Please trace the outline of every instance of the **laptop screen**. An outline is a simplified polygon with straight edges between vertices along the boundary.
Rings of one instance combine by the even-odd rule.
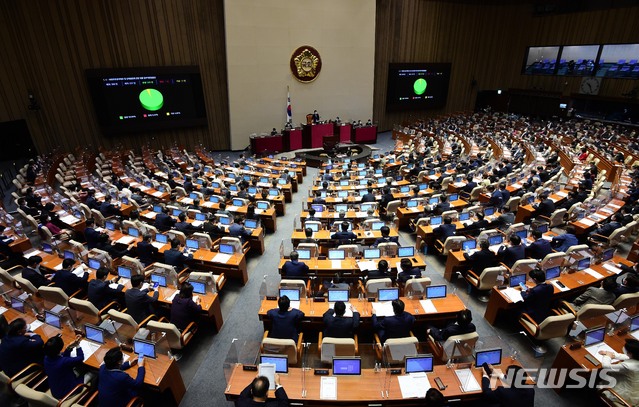
[[[488,241],[490,246],[492,246],[500,244],[503,242],[503,236],[501,235],[495,235],[490,237],[489,237]]]
[[[537,226],[536,230],[540,231],[543,234],[548,232],[548,224],[541,224]]]
[[[100,261],[96,259],[91,258],[88,260],[88,264],[89,268],[96,270],[100,268],[101,267],[101,263]]]
[[[602,260],[603,262],[611,260],[613,257],[615,252],[615,248],[610,248],[605,250],[604,250],[602,254]]]
[[[137,355],[155,359],[156,355],[155,344],[151,342],[137,339],[133,339],[134,351]]]
[[[436,285],[434,286],[427,286],[426,289],[426,296],[428,299],[445,298],[447,294],[447,289],[446,285]]]
[[[459,195],[457,194],[451,194],[449,197],[449,202],[451,202],[455,201],[459,199]]]
[[[442,218],[441,216],[437,216],[435,217],[431,217],[430,220],[430,224],[431,226],[440,225],[442,222]]]
[[[398,257],[410,257],[414,256],[414,247],[412,246],[409,246],[405,247],[399,247],[398,252]]]
[[[546,270],[546,280],[549,280],[554,279],[559,277],[561,273],[561,268],[557,266],[558,267],[552,267]]]
[[[324,208],[324,205],[320,204],[312,204],[311,207],[312,208],[318,213],[319,213],[323,212]]]
[[[220,253],[229,254],[233,254],[234,252],[234,248],[232,245],[228,244],[221,244],[220,243],[219,248]]]
[[[61,327],[60,315],[47,310],[44,311],[45,315],[45,323],[54,327],[60,329]]]
[[[128,230],[128,234],[132,237],[139,237],[139,231],[138,229],[133,227],[129,227]]]
[[[522,239],[522,241],[527,239],[528,235],[528,230],[525,229],[514,232],[516,233],[514,234],[518,236]]]
[[[373,222],[371,225],[371,230],[376,231],[374,230],[379,230],[386,224],[383,222]]]
[[[232,200],[232,205],[235,206],[242,207],[244,203],[242,199],[241,199],[236,198]]]
[[[520,283],[525,285],[526,281],[526,277],[527,278],[526,274],[519,274],[515,275],[510,276],[510,287],[516,287],[520,285]]]
[[[461,221],[465,221],[470,219],[470,213],[468,212],[463,212],[459,214],[459,220]]]
[[[590,329],[585,332],[585,338],[584,345],[587,346],[603,342],[605,335],[605,326],[600,328]]]
[[[476,357],[476,361],[475,365],[479,367],[486,363],[492,365],[497,365],[501,364],[502,350],[501,348],[495,348],[497,349],[492,349],[477,351],[475,357]]]
[[[157,233],[155,236],[155,241],[158,241],[156,242],[164,244],[168,243],[168,236],[163,234]]]
[[[410,187],[407,185],[403,186],[400,187],[400,192],[403,193],[408,193],[410,191]]]
[[[12,308],[21,313],[24,313],[24,306],[25,302],[19,298],[11,297],[11,308]]]
[[[639,330],[639,314],[630,318],[630,331],[634,332],[635,331]]]
[[[378,300],[381,301],[393,301],[399,299],[399,288],[381,288],[379,289],[378,290]]]
[[[196,250],[199,249],[199,243],[197,239],[186,239],[186,244],[187,248]]]
[[[333,376],[346,375],[361,375],[361,358],[343,358],[333,357]]]
[[[344,260],[345,258],[345,251],[341,249],[330,249],[328,255],[329,260]]]
[[[360,211],[362,212],[366,212],[370,209],[373,209],[374,205],[372,204],[367,204],[365,203],[360,205]]]
[[[342,186],[348,186],[349,184],[349,180],[340,180],[340,181],[339,185]]]
[[[89,324],[85,324],[85,326],[86,338],[91,341],[101,344],[104,344],[104,331],[103,329],[93,325]]]
[[[335,212],[347,212],[348,210],[348,205],[346,204],[339,204],[334,206]]]
[[[199,281],[195,281],[189,280],[189,282],[193,287],[193,292],[197,294],[206,294],[206,284],[203,282]]]
[[[275,365],[275,373],[288,373],[288,357],[284,355],[260,355],[260,364],[271,364]]]
[[[348,191],[344,191],[346,190],[342,191],[338,191],[338,197],[343,198],[347,198],[348,196]]]
[[[246,219],[245,222],[244,226],[249,229],[253,229],[257,228],[257,220],[253,219]]]
[[[268,203],[264,201],[260,201],[258,202],[257,203],[257,209],[265,210],[268,209]]]
[[[419,184],[418,188],[419,188],[420,191],[423,191],[428,189],[428,184]]]
[[[220,200],[218,196],[214,196],[214,195],[209,197],[209,201],[213,203],[217,203],[221,201]]]
[[[118,266],[118,276],[122,278],[125,278],[130,279],[131,277],[131,269],[127,267],[123,266]]]
[[[433,370],[433,355],[418,355],[416,356],[406,356],[405,361],[405,374],[411,373],[430,372],[434,371]]]
[[[300,301],[300,291],[299,289],[289,288],[280,288],[279,291],[279,296],[281,299],[284,295],[288,297],[290,301]]]
[[[155,283],[159,283],[157,284],[162,287],[166,287],[167,285],[165,276],[160,274],[152,273],[151,276],[151,282]]]
[[[577,270],[582,270],[586,269],[590,267],[590,262],[591,258],[589,257],[585,258],[584,258],[578,261]]]
[[[115,231],[115,226],[114,222],[106,221],[105,224],[105,228],[110,231]]]
[[[308,222],[306,223],[305,224],[305,228],[309,228],[310,229],[314,232],[318,232],[320,228],[320,226],[318,223],[314,223]]]
[[[153,208],[153,212],[160,213],[162,212],[162,207],[159,205],[154,205]]]
[[[64,253],[64,259],[75,259],[75,254],[74,252],[69,250],[65,250]]]
[[[376,248],[372,249],[365,249],[364,252],[364,258],[367,259],[376,259],[380,257],[381,257],[380,249],[379,248]]]
[[[206,214],[202,213],[195,213],[195,220],[200,221],[205,221],[206,219]]]
[[[299,260],[310,260],[311,256],[311,250],[307,249],[296,249],[297,252],[299,257]]]
[[[277,189],[272,189],[274,188],[270,189],[269,188],[268,195],[271,196],[278,196],[279,194],[279,190]]]
[[[53,250],[52,245],[48,243],[42,242],[42,249],[45,253],[52,254]]]
[[[483,213],[484,211],[484,216],[490,216],[494,214],[495,212],[495,208],[493,207],[485,207]]]
[[[198,199],[199,199],[199,197],[196,193],[192,192],[189,194],[189,198],[193,200]]]
[[[334,302],[338,301],[347,302],[349,301],[349,292],[348,290],[338,289],[329,289],[328,292],[328,302]]]
[[[474,240],[467,240],[463,242],[462,243],[462,250],[466,251],[467,250],[472,250],[476,248],[476,241]]]
[[[431,197],[428,202],[430,205],[434,205],[439,203],[439,198],[437,197]]]
[[[219,222],[223,225],[230,225],[232,220],[230,217],[226,216],[220,216],[219,218]]]
[[[407,207],[410,208],[418,207],[419,201],[415,200],[410,200],[408,201],[407,202]]]
[[[172,216],[178,217],[182,212],[181,210],[177,209],[173,209],[172,212]]]

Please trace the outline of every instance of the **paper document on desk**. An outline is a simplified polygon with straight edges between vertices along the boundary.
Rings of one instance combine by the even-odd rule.
[[[425,372],[420,373],[412,373],[408,375],[398,376],[398,380],[402,396],[402,398],[424,398],[427,391],[432,387]]]
[[[129,236],[123,236],[116,241],[116,243],[127,245],[135,241],[135,237]]]
[[[438,312],[432,301],[433,300],[421,300],[419,301],[425,313],[436,313]]]
[[[480,391],[481,389],[480,385],[472,373],[471,369],[460,369],[454,371],[460,383],[463,392],[467,392]]]
[[[375,261],[361,261],[357,263],[357,264],[360,271],[366,271],[375,270],[377,269],[377,265]]]
[[[559,285],[557,280],[551,280],[551,284],[559,290],[563,292],[563,291],[567,291],[570,289],[564,285],[564,287],[562,287]]]
[[[116,290],[118,289],[119,284],[117,283],[110,283],[109,286],[109,288]]]
[[[608,205],[606,205],[614,208],[617,209],[621,208],[622,207],[613,203],[608,203]]]
[[[607,270],[616,274],[619,274],[622,270],[619,268],[611,264],[603,264],[603,267]]]
[[[175,296],[179,294],[179,290],[175,290],[172,294],[165,298],[165,301],[170,302],[172,302],[175,297]]]
[[[331,260],[331,267],[334,269],[341,269],[342,265],[342,260]]]
[[[82,264],[80,265],[74,269],[72,273],[78,277],[82,278],[84,275],[86,271],[84,268],[84,266]]]
[[[512,287],[509,287],[500,291],[514,303],[520,302],[524,301],[520,291]]]
[[[181,202],[187,205],[189,205],[193,204],[193,199],[189,198],[185,198],[187,197],[181,199]]]
[[[38,320],[34,320],[33,322],[29,324],[28,331],[29,329],[32,333],[33,332],[43,325],[44,323]]]
[[[300,309],[300,307],[301,301],[290,301],[290,307],[294,309]]]
[[[375,302],[371,303],[373,308],[375,312],[378,317],[393,316],[394,314],[392,306],[392,302],[388,301],[383,301],[385,302]]]
[[[155,241],[151,243],[153,247],[157,248],[158,250],[162,248],[163,246],[164,248],[165,243],[155,242]]]
[[[563,191],[559,191],[555,193],[557,194],[556,195],[563,197],[567,197],[568,195],[569,194]]]
[[[201,221],[195,220],[190,224],[195,227],[199,227],[205,222]]]
[[[226,264],[231,258],[233,256],[228,254],[222,253],[217,253],[213,258],[212,260],[213,262],[222,263]]]
[[[603,342],[598,343],[593,345],[587,346],[585,348],[592,356],[598,360],[600,364],[601,364],[603,357],[603,355],[599,354],[599,351],[602,350],[616,353],[609,345],[604,342]]]
[[[596,279],[601,280],[599,279],[603,279],[604,276],[590,268],[588,268],[583,271]]]
[[[238,209],[238,207],[233,205],[229,205],[231,206],[227,206],[227,210],[230,212],[236,212]]]
[[[80,221],[81,220],[72,215],[67,215],[60,218],[60,219],[63,223],[70,224],[74,224]]]
[[[320,381],[320,399],[331,400],[337,400],[337,377],[323,376]]]
[[[41,257],[41,252],[38,250],[34,250],[27,253],[23,254],[23,257],[26,259],[28,259],[33,256],[40,255]]]
[[[81,340],[78,346],[82,349],[84,358],[83,357],[83,361],[85,361],[91,356],[100,348],[99,344],[92,343],[86,340]],[[71,353],[71,357],[76,357],[77,355],[77,348],[74,348]]]
[[[4,307],[0,306],[0,315],[1,315],[7,311],[8,309]]]
[[[275,390],[275,373],[276,365],[267,363],[260,363],[258,366],[258,376],[262,376],[267,378],[269,382],[269,390]]]
[[[145,217],[149,219],[155,219],[155,218],[157,214],[156,212],[147,212],[147,213],[143,215]]]
[[[592,226],[596,224],[597,223],[593,220],[586,218],[585,218],[578,221],[588,226]]]

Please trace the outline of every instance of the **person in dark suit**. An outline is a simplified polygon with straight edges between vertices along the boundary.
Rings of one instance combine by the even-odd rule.
[[[331,235],[331,239],[340,243],[343,242],[349,242],[352,240],[357,239],[357,235],[355,233],[348,231],[349,226],[349,222],[345,222],[341,223],[341,231],[339,231]]]
[[[390,228],[385,225],[380,228],[380,232],[382,236],[379,238],[377,238],[371,247],[375,247],[376,248],[379,244],[384,243],[394,242],[397,243],[398,241],[398,237],[390,237]]]
[[[104,217],[107,217],[119,215],[120,213],[119,209],[117,208],[111,203],[112,199],[110,195],[106,195],[103,202],[99,205],[99,210]]]
[[[27,267],[23,268],[22,273],[21,272],[22,277],[29,281],[37,288],[48,285],[50,283],[51,275],[50,273],[45,274],[40,268],[40,264],[43,260],[41,256],[35,255],[37,256],[31,256],[27,261]]]
[[[431,335],[436,341],[444,341],[452,336],[465,334],[475,332],[476,328],[472,321],[472,312],[468,309],[460,311],[457,315],[456,322],[448,324],[446,327],[441,329],[431,326],[427,329],[427,334]]]
[[[635,293],[639,291],[639,277],[633,274],[629,274],[624,277],[621,284],[617,285],[617,286],[614,290],[614,294],[618,297],[625,294]]]
[[[522,291],[522,297],[524,301],[522,309],[522,313],[526,313],[538,324],[542,322],[550,313],[550,306],[554,290],[553,286],[545,282],[545,272],[538,268],[537,268],[530,271],[529,276],[536,283],[535,287]]]
[[[28,327],[26,321],[20,317],[10,322],[7,333],[0,343],[0,370],[4,372],[10,378],[32,363],[43,364],[43,341],[39,335],[28,331]]]
[[[554,202],[549,197],[548,192],[543,192],[540,197],[541,202],[538,204],[534,204],[533,207],[535,210],[533,216],[534,217],[542,216],[546,217],[550,217],[555,210],[555,206]]]
[[[417,267],[413,267],[412,263],[410,258],[402,258],[400,262],[400,266],[402,270],[397,276],[397,280],[402,283],[404,283],[412,278],[421,278],[421,270]]]
[[[303,262],[299,262],[299,253],[293,250],[290,254],[290,260],[286,261],[282,267],[283,278],[291,279],[301,279],[307,282],[309,269],[308,265]]]
[[[280,379],[279,374],[275,374],[275,381],[276,386],[275,395],[275,400],[268,400],[269,379],[263,376],[257,376],[240,394],[236,403],[236,407],[289,407],[289,402],[288,397],[284,389],[280,383]]]
[[[471,176],[467,176],[466,179],[466,184],[463,188],[462,186],[462,191],[468,194],[470,194],[475,187],[477,187],[477,183],[473,181],[473,177]]]
[[[300,243],[308,243],[317,244],[318,242],[317,240],[313,238],[313,230],[309,227],[304,228],[305,238],[301,240],[300,239]]]
[[[498,190],[493,186],[495,185],[490,185],[486,188],[490,194],[490,198],[488,202],[484,203],[483,206],[487,206],[496,208],[497,209],[501,208],[503,204],[503,200],[502,195],[499,190]]]
[[[344,317],[346,306],[344,302],[340,301],[336,301],[333,309],[329,309],[323,314],[324,330],[323,337],[348,338],[353,338],[355,330],[358,328],[360,319],[360,314],[350,303],[349,306],[353,314],[353,317]]]
[[[62,263],[62,269],[55,272],[53,276],[52,281],[56,287],[61,288],[69,297],[78,290],[82,291],[86,291],[89,274],[85,271],[82,278],[72,273],[71,269],[75,263],[75,259],[64,259]]]
[[[187,236],[195,232],[201,231],[202,229],[194,226],[187,221],[187,216],[185,212],[183,212],[178,215],[178,222],[174,224],[175,229],[183,233]]]
[[[565,233],[560,235],[554,236],[553,237],[551,242],[551,246],[557,251],[565,252],[572,246],[578,245],[579,243],[578,239],[575,234],[576,232],[575,227],[571,225],[567,225],[565,229]]]
[[[188,282],[184,282],[180,288],[179,295],[176,295],[172,301],[170,321],[181,331],[187,328],[190,323],[196,321],[202,311],[201,302],[199,296],[193,301],[193,286]]]
[[[361,201],[361,203],[374,202],[376,201],[376,197],[374,193],[373,194],[374,189],[369,187],[367,190],[367,194],[363,195]]]
[[[98,377],[98,397],[99,407],[125,407],[132,398],[138,395],[138,390],[142,388],[145,376],[144,357],[140,357],[130,362],[123,362],[123,354],[119,347],[114,347],[107,352],[104,357],[104,364],[100,366]],[[130,376],[125,371],[137,363],[138,367],[137,375],[135,379]]]
[[[509,268],[512,268],[516,261],[520,260],[525,258],[525,246],[521,244],[521,238],[517,235],[513,233],[509,238],[510,246],[501,246],[498,250],[497,255],[501,262]]]
[[[163,206],[162,212],[157,214],[155,218],[154,225],[159,231],[167,231],[171,229],[175,224],[176,220],[172,218],[169,214],[169,209]]]
[[[192,254],[187,256],[180,251],[180,242],[177,238],[173,238],[170,243],[172,247],[164,252],[164,263],[171,265],[175,268],[178,273],[182,271],[185,267],[185,263],[192,258]]]
[[[378,262],[376,270],[371,270],[367,272],[366,281],[375,279],[388,278],[393,278],[388,271],[389,267],[388,262],[383,259]]]
[[[318,110],[314,110],[312,117],[313,124],[318,124],[320,120],[320,117],[317,111]]]
[[[144,279],[144,275],[134,275],[131,279],[131,286],[133,287],[125,292],[125,301],[127,309],[127,313],[131,315],[137,323],[140,323],[151,314],[150,305],[154,303],[158,300],[159,295],[159,291],[154,291],[152,287],[142,290],[140,289]],[[153,296],[149,296],[147,292],[153,292]]]
[[[120,277],[117,277],[107,281],[109,270],[105,267],[100,267],[96,272],[96,278],[89,282],[87,291],[89,300],[98,310],[102,309],[112,302],[121,299],[120,294],[124,286],[119,283],[116,289],[109,287],[110,284],[116,284]]]
[[[451,209],[451,206],[449,200],[448,202],[448,197],[446,194],[442,194],[440,198],[440,202],[436,205],[435,206],[432,211],[432,214],[438,216],[442,214],[442,213]]]
[[[60,336],[53,336],[44,344],[44,370],[48,377],[47,380],[52,396],[58,399],[62,399],[65,396],[78,385],[84,383],[83,376],[76,376],[74,369],[82,367],[84,356],[83,351],[79,344],[82,337],[78,335],[73,343],[63,352],[64,342]],[[76,348],[76,356],[71,356],[71,351]]]
[[[481,213],[477,213],[476,216],[477,220],[464,228],[464,233],[472,236],[476,236],[483,230],[489,228],[489,222],[484,219],[484,215]]]
[[[234,223],[229,226],[228,230],[231,237],[236,237],[240,238],[241,242],[244,243],[251,238],[251,232],[244,228],[243,218],[239,216],[235,216]]]
[[[480,250],[477,251],[470,255],[468,253],[464,253],[464,257],[470,265],[470,269],[478,276],[482,273],[485,268],[494,267],[497,265],[497,258],[495,254],[489,249],[489,242],[486,240],[481,240],[479,244]]]
[[[158,254],[159,250],[153,246],[151,242],[152,236],[148,233],[143,236],[143,241],[137,243],[136,248],[136,253],[139,259],[144,266],[148,266],[150,264],[154,262],[154,257]]]
[[[550,241],[542,238],[543,234],[538,230],[534,230],[531,234],[534,241],[527,247],[525,251],[527,257],[533,258],[539,260],[543,259],[545,256],[553,251]]]
[[[499,193],[501,194],[502,198],[502,206],[506,205],[511,196],[510,192],[507,190],[507,186],[505,182],[503,182],[499,184]]]
[[[617,229],[622,227],[621,221],[623,220],[623,216],[619,213],[615,213],[611,221],[597,228],[593,231],[589,235],[592,240],[601,241],[605,241],[605,238],[599,236],[608,237]]]
[[[97,247],[98,242],[98,238],[100,234],[94,227],[94,218],[89,218],[85,220],[86,224],[86,229],[85,227],[84,233],[88,249],[92,249]]]
[[[272,321],[272,326],[268,337],[282,339],[292,339],[297,342],[299,332],[298,331],[298,325],[305,315],[302,311],[290,307],[290,299],[285,295],[278,299],[278,308],[269,310],[267,313],[267,317]]]
[[[87,197],[85,201],[85,204],[91,209],[99,209],[100,204],[95,197],[95,190],[91,189],[90,188],[87,192]]]
[[[456,232],[456,225],[452,223],[452,217],[446,216],[443,220],[444,223],[437,227],[433,229],[433,237],[438,240],[444,243],[448,237],[454,236]]]
[[[394,315],[389,317],[386,317],[380,321],[377,317],[373,307],[372,316],[373,328],[378,334],[382,342],[390,338],[398,338],[410,336],[410,332],[415,320],[414,316],[404,311],[405,306],[402,300],[398,299],[393,301],[392,304]]]
[[[28,215],[30,215],[37,219],[40,215],[40,211],[36,208],[33,208],[27,205],[25,198],[20,197],[17,202],[20,209]]]
[[[501,380],[509,386],[498,386],[494,391],[491,387],[491,378],[484,370],[482,380],[482,401],[488,405],[504,407],[516,406],[525,407],[534,407],[534,385],[526,385],[526,374],[522,367],[517,365],[512,365],[507,368],[505,377]],[[492,366],[488,365],[492,377],[494,375]]]
[[[390,188],[386,187],[383,190],[383,194],[380,203],[379,207],[383,210],[387,207],[388,203],[392,201],[393,200],[393,196],[391,192]]]

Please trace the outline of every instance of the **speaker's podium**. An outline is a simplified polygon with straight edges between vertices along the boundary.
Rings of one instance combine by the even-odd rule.
[[[307,120],[307,124],[304,125],[302,130],[303,140],[303,148],[323,148],[324,136],[332,136],[334,129],[332,123],[324,123],[312,124],[312,113],[306,116]]]

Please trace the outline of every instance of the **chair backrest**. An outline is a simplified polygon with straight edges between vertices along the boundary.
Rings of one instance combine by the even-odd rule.
[[[383,252],[385,256],[389,257],[393,257],[397,255],[398,247],[399,247],[397,243],[395,242],[384,242],[386,243],[381,243],[377,246],[382,254]]]
[[[546,269],[553,267],[561,266],[564,262],[567,256],[564,252],[553,252],[555,253],[550,253],[546,255],[540,264],[541,268],[545,270]]]
[[[212,246],[212,240],[209,234],[198,232],[196,232],[192,234],[192,238],[196,239],[200,242],[205,244],[206,249],[210,249]]]
[[[312,257],[313,257],[317,256],[319,251],[318,244],[314,243],[299,243],[296,249],[305,249],[310,250],[311,256]]]
[[[289,364],[297,364],[297,347],[295,341],[291,339],[284,339],[268,338],[268,337],[263,339],[262,343],[262,347],[261,351],[265,354],[278,354],[287,355]]]
[[[9,272],[4,269],[0,267],[0,283],[1,283],[7,286],[7,288],[12,287],[13,287],[15,283],[15,279]]]
[[[171,349],[182,349],[183,347],[181,340],[181,335],[179,330],[174,324],[170,323],[161,322],[150,320],[145,326],[149,331],[161,334],[164,333],[167,340],[168,344]]]
[[[320,230],[322,229],[322,223],[319,221],[312,220],[308,220],[304,222],[304,226],[306,227],[310,227],[310,225],[315,225],[319,231]]]
[[[478,237],[478,240],[488,240],[489,237],[495,235],[500,234],[500,231],[496,229],[488,229],[481,232]]]
[[[562,208],[563,209],[558,209],[554,211],[551,215],[549,224],[550,223],[549,227],[553,227],[564,223],[563,218],[567,211],[566,209]]]
[[[611,305],[593,304],[587,304],[581,307],[577,313],[576,318],[578,320],[584,321],[591,318],[611,313],[615,311],[615,307]]]
[[[138,324],[131,315],[112,309],[111,308],[108,312],[110,319],[121,324],[126,325],[137,330],[138,328]]]
[[[355,244],[343,244],[345,245],[340,245],[336,248],[339,249],[344,250],[347,257],[355,257],[355,256],[359,251],[359,246]]]
[[[449,252],[461,249],[462,242],[466,240],[467,239],[463,236],[448,236],[444,243],[442,254],[447,256]]]
[[[216,288],[219,292],[221,281],[220,279],[222,276],[218,274],[214,274],[211,272],[193,272],[189,273],[189,279],[203,281],[211,280],[216,286]],[[171,266],[166,265],[170,268]]]
[[[105,226],[105,218],[99,210],[95,209],[91,209],[91,213],[96,225],[103,227]]]
[[[170,239],[172,239],[177,238],[180,242],[180,244],[184,246],[186,243],[186,236],[183,232],[176,230],[172,229],[168,231],[167,230],[167,234]]]
[[[471,191],[469,200],[470,199],[472,201],[476,201],[481,193],[483,189],[483,186],[479,185],[481,186],[477,186]]]
[[[132,271],[134,271],[134,273],[139,274],[143,273],[144,267],[140,261],[139,259],[133,257],[127,256],[122,256],[121,260],[123,265],[127,266],[132,268]]]
[[[511,274],[526,274],[536,267],[538,261],[534,259],[523,259],[516,261],[513,265],[511,269]]]
[[[477,332],[463,334],[450,336],[442,345],[443,350],[442,357],[442,361],[447,361],[450,359],[456,359],[467,358],[473,355],[476,343],[479,337]]]
[[[422,226],[426,226],[429,224],[430,218],[431,217],[422,217],[418,219],[417,218],[416,224],[415,222],[416,227]]]
[[[221,238],[220,242],[221,244],[225,244],[232,245],[234,248],[234,253],[236,253],[240,254],[243,252],[242,245],[240,238],[234,237],[230,237],[226,236]]]
[[[306,284],[304,280],[292,279],[282,279],[279,284],[279,288],[293,288],[300,289],[300,297],[302,298],[306,297]]]
[[[412,278],[406,281],[404,289],[405,295],[411,294],[415,296],[422,296],[425,292],[427,287],[431,285],[431,279],[428,277],[421,277],[419,278]]]
[[[385,353],[389,363],[398,363],[403,362],[406,356],[414,356],[418,354],[418,339],[412,335],[408,337],[396,338],[388,338],[384,344]]]
[[[631,308],[636,306],[639,302],[639,293],[630,293],[626,294],[623,294],[618,297],[612,305],[616,309],[614,310],[619,310],[623,308]]]
[[[45,242],[50,243],[53,241],[53,235],[49,228],[41,224],[38,228],[39,234],[40,236]]]
[[[57,287],[42,286],[38,288],[38,292],[42,298],[46,301],[66,307],[69,305],[69,297],[62,289]]]
[[[566,335],[569,328],[575,320],[575,316],[571,314],[564,314],[560,315],[555,315],[547,317],[546,319],[539,324],[539,329],[535,338],[539,340],[544,340],[558,337],[562,337]]]
[[[511,212],[515,212],[517,209],[521,200],[521,197],[517,197],[513,196],[509,198],[510,199],[506,202],[505,206],[508,207]]]
[[[621,227],[616,229],[612,232],[608,238],[608,242],[610,246],[614,246],[618,245],[621,241],[626,232],[627,228],[625,227]]]
[[[488,290],[497,285],[498,276],[505,272],[506,268],[502,266],[496,267],[489,267],[484,269],[479,277],[479,280],[477,290]]]
[[[14,278],[19,288],[28,293],[34,295],[38,293],[38,289],[28,280],[24,278],[20,275],[15,275]]]
[[[88,300],[83,300],[75,298],[69,298],[69,308],[73,310],[96,318],[96,322],[98,322],[100,318],[99,314],[99,310]]]
[[[355,340],[352,338],[344,338],[324,337],[321,346],[321,361],[324,363],[331,363],[334,356],[355,356],[356,354]]]
[[[42,392],[34,389],[23,384],[19,384],[15,389],[16,393],[21,397],[27,400],[29,406],[34,407],[57,407],[58,403],[58,400],[51,396],[46,392]]]
[[[393,200],[388,203],[386,207],[386,211],[388,215],[392,214],[394,215],[401,204],[401,200]]]
[[[256,206],[261,203],[264,205],[264,203],[267,207],[267,209],[270,209],[271,207],[271,202],[269,201],[258,200],[257,202],[256,200]]]
[[[574,252],[586,251],[590,250],[590,247],[588,245],[584,244],[579,244],[581,245],[575,245],[568,248],[565,253],[568,255]]]
[[[365,286],[368,297],[376,297],[378,293],[378,289],[392,287],[392,280],[389,278],[383,278],[377,279],[367,281]]]

